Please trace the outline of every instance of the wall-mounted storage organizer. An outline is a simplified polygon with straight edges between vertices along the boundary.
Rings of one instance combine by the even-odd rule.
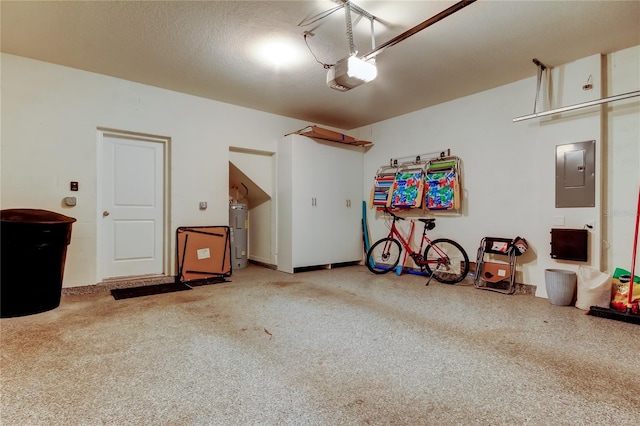
[[[448,155],[449,150],[417,156],[411,161],[398,162],[398,158],[390,160],[390,165],[379,168],[374,179],[374,186],[371,191],[369,207],[381,210],[388,208],[397,210],[419,208],[436,211],[459,211],[462,205],[461,176],[461,160],[457,157]],[[439,153],[439,156],[426,160],[422,158]]]
[[[371,191],[369,206],[371,208],[375,206],[378,209],[383,210],[387,205],[387,203],[389,192],[394,183],[396,174],[399,168],[395,166],[381,166],[378,170],[374,179],[374,185]]]
[[[401,165],[397,171],[393,185],[390,190],[391,193],[387,201],[387,207],[391,207],[397,209],[415,208],[421,206],[423,197],[425,169],[423,163],[411,163]]]
[[[434,160],[429,161],[425,177],[426,186],[424,207],[429,210],[459,210],[461,207],[461,167],[459,158],[450,156]]]

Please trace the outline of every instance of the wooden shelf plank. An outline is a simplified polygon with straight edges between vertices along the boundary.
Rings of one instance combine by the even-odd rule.
[[[351,145],[362,146],[372,146],[373,142],[358,140],[350,136],[314,125],[311,125],[292,133],[314,138]]]

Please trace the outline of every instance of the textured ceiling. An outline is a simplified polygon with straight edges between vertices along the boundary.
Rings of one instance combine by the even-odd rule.
[[[298,1],[123,1],[1,1],[1,24],[1,51],[13,54],[112,76],[304,120],[310,123],[349,129],[375,122],[522,79],[537,74],[531,59],[538,58],[550,67],[595,54],[607,53],[640,44],[640,1],[498,1],[480,0],[383,52],[377,57],[378,79],[345,93],[326,87],[326,71],[313,57],[305,45],[302,34],[308,30],[314,34],[308,41],[318,59],[329,64],[348,55],[349,49],[346,36],[344,11],[340,10],[309,26],[300,27],[300,22],[338,5],[332,0]],[[454,1],[362,1],[354,2],[379,19],[375,26],[376,41],[379,45],[452,5]],[[287,66],[276,67],[260,61],[255,52],[257,44],[274,37],[291,42],[295,53],[295,62]],[[360,55],[372,51],[369,22],[353,14],[355,43]]]

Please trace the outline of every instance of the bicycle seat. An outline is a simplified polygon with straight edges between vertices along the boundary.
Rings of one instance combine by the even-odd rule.
[[[431,230],[435,228],[435,218],[432,218],[428,219],[420,218],[418,220],[426,225],[427,230]]]

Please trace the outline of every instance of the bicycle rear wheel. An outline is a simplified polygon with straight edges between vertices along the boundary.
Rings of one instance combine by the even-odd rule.
[[[469,260],[467,255],[463,248],[455,241],[448,239],[435,239],[425,250],[424,255],[424,259],[428,262],[425,266],[428,273],[434,277],[439,282],[447,284],[454,284],[463,280],[469,272]]]
[[[366,264],[370,271],[376,274],[383,274],[395,269],[400,259],[402,248],[399,242],[392,238],[388,237],[380,240],[373,244],[367,253]]]

